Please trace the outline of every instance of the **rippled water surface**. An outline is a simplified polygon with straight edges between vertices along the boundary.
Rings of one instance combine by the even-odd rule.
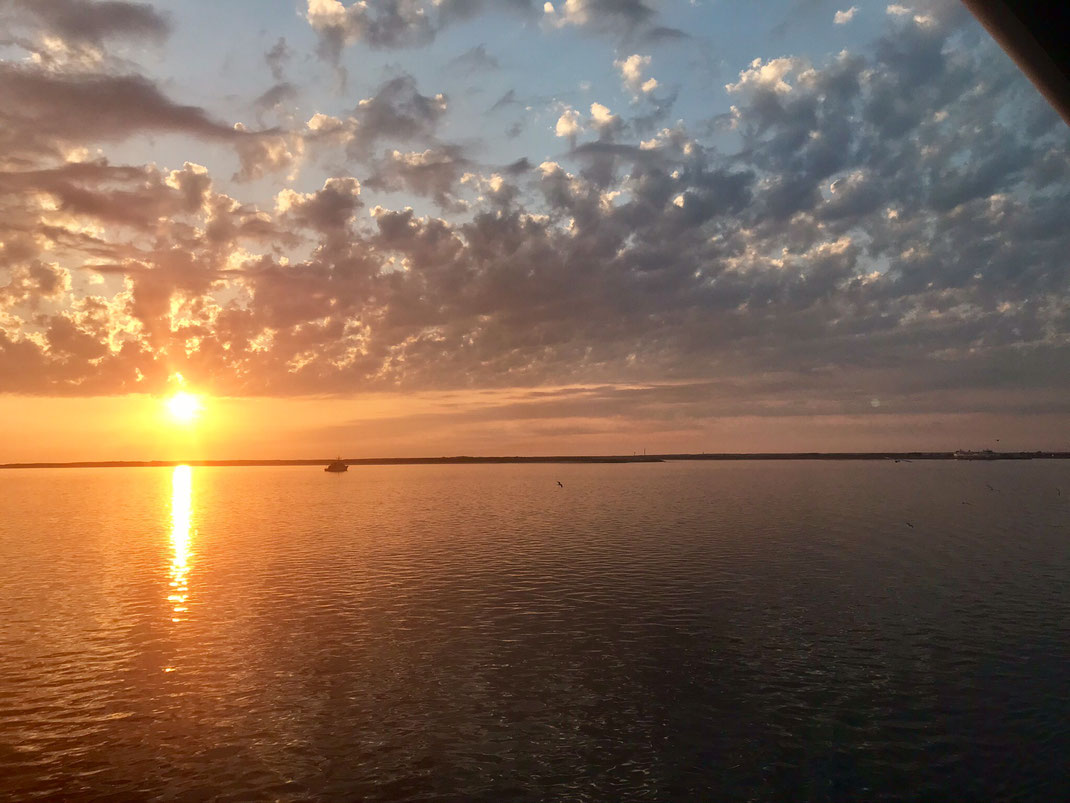
[[[87,469],[11,471],[0,474],[0,799],[579,801],[756,799],[1068,799],[1070,786],[1070,463],[1037,461],[997,463],[788,462],[358,467],[336,477],[314,468]]]

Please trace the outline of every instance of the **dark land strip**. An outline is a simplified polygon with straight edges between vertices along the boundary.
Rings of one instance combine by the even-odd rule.
[[[959,452],[845,452],[833,453],[811,452],[781,453],[719,453],[577,456],[472,456],[389,458],[347,458],[340,461],[352,466],[375,465],[534,464],[585,464],[656,463],[672,461],[811,460],[886,460],[901,461],[944,460],[1003,460],[1070,459],[1070,452],[1041,451],[1023,452]],[[263,460],[113,461],[45,462],[0,464],[0,469],[37,468],[121,468],[191,466],[311,466],[326,465],[336,460],[324,459]]]

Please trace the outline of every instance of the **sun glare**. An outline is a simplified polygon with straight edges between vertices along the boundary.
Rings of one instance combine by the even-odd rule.
[[[189,424],[199,417],[203,409],[203,404],[198,396],[185,392],[177,392],[166,401],[167,410],[176,421],[185,424]]]

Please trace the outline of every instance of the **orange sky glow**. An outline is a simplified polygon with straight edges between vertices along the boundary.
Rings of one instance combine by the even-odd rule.
[[[1059,415],[1021,417],[987,414],[875,415],[871,412],[811,417],[736,415],[696,420],[676,419],[670,411],[643,411],[643,417],[584,414],[582,403],[531,399],[527,391],[510,391],[397,395],[375,393],[364,398],[204,398],[202,414],[192,423],[177,422],[167,407],[167,397],[144,396],[71,398],[0,396],[0,463],[105,460],[290,459],[357,457],[480,455],[628,454],[640,452],[852,451],[864,445],[874,450],[948,449],[963,448],[1046,449],[1062,420]]]

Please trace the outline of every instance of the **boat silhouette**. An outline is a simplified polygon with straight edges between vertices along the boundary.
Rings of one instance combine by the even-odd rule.
[[[348,464],[339,458],[337,460],[330,463],[325,467],[324,471],[332,473],[345,473],[348,469]]]

